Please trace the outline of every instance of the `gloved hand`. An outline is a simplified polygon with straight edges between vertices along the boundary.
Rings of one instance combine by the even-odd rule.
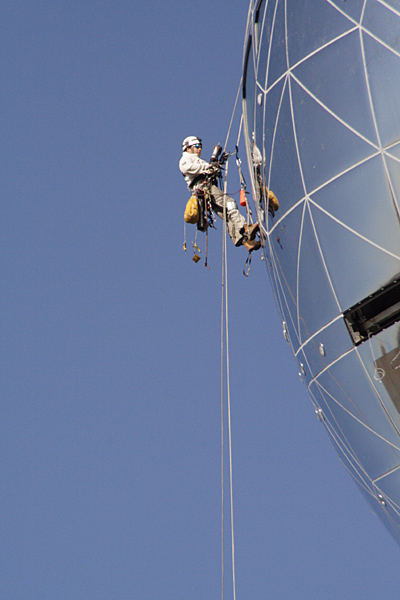
[[[214,162],[210,167],[207,172],[210,176],[215,177],[217,178],[221,176],[221,168],[218,161],[216,162]]]

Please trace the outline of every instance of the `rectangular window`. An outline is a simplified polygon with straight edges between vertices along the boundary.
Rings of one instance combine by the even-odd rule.
[[[396,278],[392,282],[378,290],[374,293],[347,310],[343,314],[346,325],[354,344],[358,345],[383,330],[389,327],[396,322],[400,321],[400,278]]]

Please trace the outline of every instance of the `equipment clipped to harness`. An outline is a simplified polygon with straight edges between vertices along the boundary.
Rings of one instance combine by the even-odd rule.
[[[211,197],[209,187],[208,185],[204,185],[200,188],[196,188],[196,192],[198,203],[199,217],[197,223],[197,229],[202,232],[207,232],[208,227],[215,228],[214,221],[211,204]]]
[[[193,242],[193,250],[194,254],[192,258],[192,259],[196,264],[199,260],[200,262],[201,257],[200,255],[201,251],[196,242]]]
[[[199,220],[199,207],[198,200],[196,195],[192,195],[188,201],[185,208],[184,217],[185,222],[193,224],[197,223]]]
[[[252,256],[252,252],[249,252],[244,265],[243,271],[243,275],[246,277],[248,277],[250,272]]]
[[[214,221],[212,213],[210,193],[208,185],[201,187],[203,188],[198,187],[187,203],[184,215],[184,237],[183,250],[187,251],[186,236],[186,223],[197,224],[195,240],[193,243],[193,255],[192,260],[196,263],[201,260],[201,251],[196,242],[197,236],[197,232],[200,231],[205,233],[205,249],[204,264],[208,269],[208,228],[210,227],[215,228]]]
[[[195,239],[192,243],[193,252],[192,261],[196,263],[200,261],[201,257],[201,250],[197,244]],[[185,253],[187,251],[186,234],[186,226],[184,223],[184,240],[182,248]],[[197,238],[197,234],[196,232],[196,236]]]

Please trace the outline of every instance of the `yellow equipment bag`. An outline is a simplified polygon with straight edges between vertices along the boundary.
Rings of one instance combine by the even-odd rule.
[[[268,190],[267,186],[265,189],[269,200],[269,203],[273,210],[276,211],[279,209],[279,202],[272,190]]]
[[[193,224],[197,223],[199,219],[199,213],[198,200],[196,196],[192,195],[188,201],[186,207],[184,214],[184,218],[185,222]]]

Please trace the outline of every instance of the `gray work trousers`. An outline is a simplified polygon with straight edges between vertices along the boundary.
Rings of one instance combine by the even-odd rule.
[[[246,223],[245,219],[239,211],[235,200],[231,196],[225,195],[226,207],[226,218],[228,234],[235,246],[241,245],[243,240],[244,226]],[[222,219],[224,215],[224,192],[215,185],[210,186],[212,210]]]

